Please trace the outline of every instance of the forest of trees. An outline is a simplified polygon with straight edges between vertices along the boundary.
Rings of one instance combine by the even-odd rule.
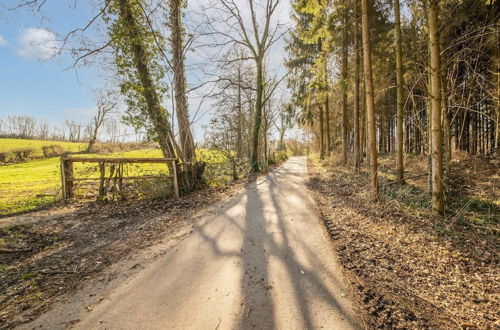
[[[50,123],[26,114],[0,117],[0,137],[48,139],[87,142],[86,156],[53,158],[57,153],[43,153],[48,159],[31,168],[9,164],[33,159],[31,150],[13,150],[2,168],[0,214],[8,223],[0,231],[0,284],[0,328],[120,327],[169,328],[284,329],[491,329],[500,327],[498,292],[500,177],[500,0],[7,0],[0,10],[28,11],[29,25],[36,15],[42,30],[58,38],[50,42],[67,68],[95,73],[95,112],[82,123],[71,120]],[[125,129],[166,159],[139,158],[141,152],[98,157],[100,141],[122,142],[128,138]],[[60,195],[70,205],[31,216],[26,211],[58,205]],[[100,192],[96,203],[72,202],[76,192],[90,202],[90,191]],[[82,11],[63,22],[66,11]],[[34,323],[25,323],[48,311]]]
[[[500,119],[499,98],[499,2],[468,0],[391,1],[321,0],[314,1],[294,0],[293,5],[294,28],[288,43],[289,58],[286,64],[292,73],[288,83],[293,91],[292,105],[298,113],[303,126],[314,134],[321,158],[336,150],[342,155],[342,161],[358,168],[365,158],[370,167],[372,198],[378,200],[377,153],[397,153],[397,179],[402,183],[405,178],[404,154],[429,155],[429,189],[432,193],[432,208],[438,214],[444,214],[444,196],[443,187],[454,150],[462,150],[473,155],[497,152],[500,141],[498,125]]]
[[[159,143],[164,157],[176,157],[188,164],[197,161],[192,129],[193,99],[199,98],[213,103],[215,111],[205,133],[206,144],[240,158],[247,158],[253,172],[259,172],[267,163],[272,150],[285,150],[285,135],[297,121],[303,130],[310,132],[322,160],[333,152],[341,154],[342,163],[358,170],[362,164],[370,167],[372,200],[378,200],[378,153],[396,153],[397,181],[405,181],[405,154],[427,155],[429,190],[432,194],[432,207],[437,214],[444,214],[444,186],[454,150],[462,150],[473,155],[499,151],[499,6],[497,1],[447,0],[368,1],[364,0],[292,0],[291,5],[291,24],[280,21],[280,0],[245,1],[217,0],[204,4],[196,11],[184,0],[161,1],[109,0],[99,2],[97,13],[86,26],[66,33],[62,46],[70,49],[75,57],[75,65],[93,63],[93,58],[110,68],[128,107],[123,120]],[[271,50],[281,40],[286,40],[285,73],[274,68]],[[22,1],[20,6],[40,11],[45,1]],[[85,34],[93,28],[106,31],[104,39],[94,40]],[[205,52],[205,62],[196,64],[190,58],[190,51]],[[187,78],[198,75],[204,77],[195,84]],[[74,130],[68,122],[69,135]]]
[[[143,133],[146,139],[157,141],[164,157],[171,158],[176,157],[189,167],[196,162],[196,152],[192,126],[196,106],[192,100],[201,99],[198,111],[203,102],[214,109],[212,119],[206,126],[205,146],[226,151],[227,155],[245,159],[253,172],[258,172],[268,165],[270,158],[277,157],[275,151],[285,150],[285,133],[293,124],[290,107],[285,100],[287,92],[284,86],[286,73],[272,67],[270,53],[275,44],[282,40],[289,29],[280,21],[279,10],[284,1],[276,0],[236,2],[231,0],[218,0],[208,4],[201,2],[195,11],[185,0],[154,1],[120,0],[104,0],[96,3],[94,16],[89,19],[87,24],[70,31],[56,31],[61,37],[59,54],[69,53],[73,58],[72,69],[94,64],[105,70],[113,87],[119,90],[126,109],[121,119],[126,124]],[[91,123],[86,126],[67,121],[60,133],[51,132],[50,136],[75,141],[85,139],[89,141],[89,151],[96,138],[96,127],[110,125],[97,113]],[[43,16],[46,1],[19,1],[16,10],[27,9]],[[48,138],[39,132],[40,121],[30,132],[12,131],[14,136]],[[190,56],[196,50],[204,63],[194,63]],[[15,129],[8,117],[8,130]],[[193,178],[198,175],[193,165]],[[195,76],[203,77],[193,82]]]

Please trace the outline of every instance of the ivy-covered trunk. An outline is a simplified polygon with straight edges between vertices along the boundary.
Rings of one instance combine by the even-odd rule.
[[[129,47],[123,47],[122,52],[130,51],[130,56],[132,56],[134,65],[137,72],[137,77],[141,85],[142,93],[146,103],[148,116],[152,123],[160,145],[164,157],[169,158],[175,157],[173,136],[171,128],[166,114],[160,103],[158,95],[148,65],[147,57],[140,31],[140,27],[137,23],[130,0],[119,0],[119,19],[124,29],[123,33],[126,33],[130,43]]]

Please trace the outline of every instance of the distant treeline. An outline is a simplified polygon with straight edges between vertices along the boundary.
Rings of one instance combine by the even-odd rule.
[[[41,140],[19,139],[19,142],[11,140],[5,140],[0,142],[0,165],[13,164],[25,162],[33,160],[54,157],[70,153],[88,153],[87,143],[72,143],[59,141]],[[103,154],[110,154],[116,152],[122,152],[136,150],[156,149],[158,146],[153,142],[129,143],[111,143],[99,143],[94,146],[92,153]]]
[[[88,142],[92,136],[93,130],[93,123],[84,124],[72,120],[64,120],[63,124],[55,125],[51,125],[45,120],[28,115],[10,115],[0,119],[0,138],[9,138],[32,139],[73,142]],[[113,119],[108,119],[104,126],[104,131],[106,138],[106,142],[110,142],[115,143],[127,141],[127,129],[119,120]]]

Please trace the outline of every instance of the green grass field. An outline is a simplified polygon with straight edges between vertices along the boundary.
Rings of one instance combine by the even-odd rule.
[[[38,157],[43,156],[42,147],[47,146],[60,146],[64,151],[73,152],[84,151],[88,144],[84,143],[68,142],[52,141],[38,140],[18,139],[8,139],[0,138],[0,152],[8,152],[21,149],[34,149],[33,156]]]
[[[0,166],[0,215],[4,215],[13,213],[26,211],[53,204],[61,199],[60,162],[59,156],[50,158],[34,160],[29,162],[10,165]],[[166,167],[162,164],[135,164],[131,165],[127,165],[125,176],[129,176],[151,174],[156,174],[162,172],[166,172]],[[98,157],[125,157],[158,158],[163,157],[159,149],[154,150],[140,150],[114,153],[110,155],[85,155],[85,157],[89,156]],[[98,177],[97,163],[75,163],[75,176],[80,177]],[[225,162],[225,157],[216,151],[200,149],[196,151],[198,159],[204,161],[212,163]],[[77,146],[74,146],[74,150],[78,151]]]

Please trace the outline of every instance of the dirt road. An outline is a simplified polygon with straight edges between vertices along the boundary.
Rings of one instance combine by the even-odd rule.
[[[216,215],[201,220],[191,233],[171,249],[117,288],[72,326],[79,329],[346,329],[357,328],[351,305],[327,235],[315,212],[315,207],[306,187],[307,171],[305,158],[293,158],[284,165],[257,180],[223,206]]]

